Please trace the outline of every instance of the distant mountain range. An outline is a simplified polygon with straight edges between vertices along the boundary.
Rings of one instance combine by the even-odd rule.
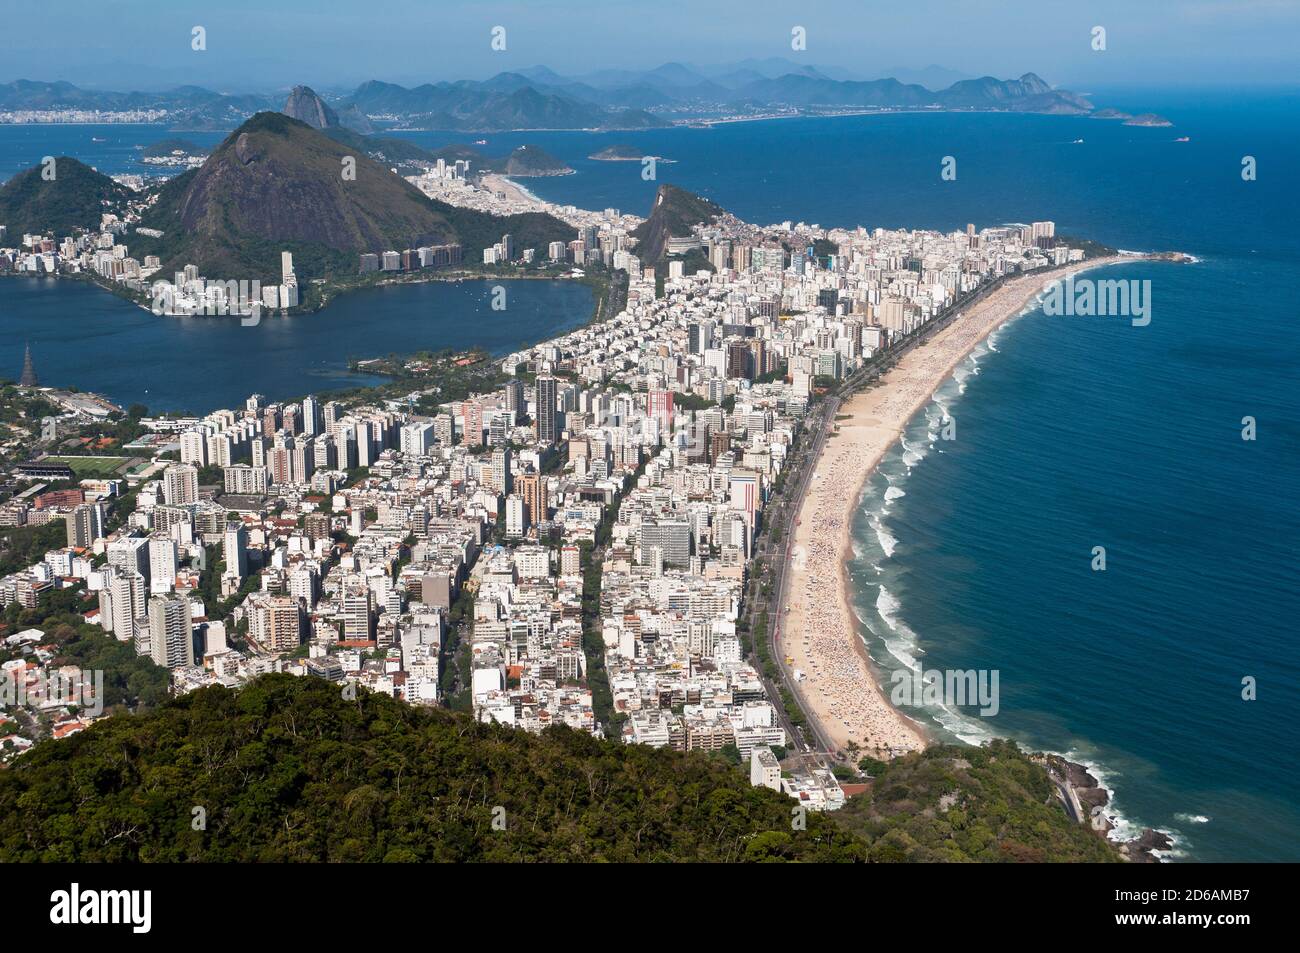
[[[650,70],[608,70],[568,77],[542,66],[498,74],[487,80],[431,83],[410,87],[374,80],[328,102],[304,86],[290,91],[285,111],[319,129],[344,128],[367,135],[384,123],[456,131],[494,131],[539,129],[637,129],[668,125],[675,119],[771,109],[934,108],[968,110],[994,110],[1087,115],[1095,106],[1080,94],[1054,88],[1033,72],[1006,81],[989,76],[958,79],[935,91],[916,79],[935,84],[958,75],[935,67],[903,73],[905,78],[861,78],[841,69],[776,60],[746,60],[725,68],[702,69],[671,62]],[[256,112],[277,108],[282,96],[228,95],[192,86],[154,93],[91,91],[63,82],[18,81],[0,85],[0,111],[71,109],[125,110],[167,109],[169,123],[179,128],[232,128]]]
[[[662,121],[641,110],[610,108],[615,104],[605,104],[537,86],[518,74],[503,73],[485,82],[460,81],[453,83],[426,84],[412,89],[378,81],[365,83],[343,102],[345,106],[354,107],[371,116],[383,116],[434,129],[477,131],[495,131],[517,129],[576,129],[583,128],[637,129],[663,125]]]
[[[113,111],[164,109],[175,114],[174,122],[205,125],[236,125],[254,112],[275,107],[271,98],[254,94],[227,95],[196,86],[181,86],[162,92],[119,92],[83,89],[66,82],[17,81],[0,85],[0,111],[71,109]]]
[[[449,163],[461,160],[470,161],[472,171],[496,172],[514,176],[544,176],[570,173],[575,171],[539,147],[526,144],[518,146],[505,158],[490,158],[469,146],[451,146],[435,151],[425,149],[405,139],[363,134],[372,128],[355,104],[349,105],[341,117],[309,87],[296,85],[291,92],[281,112],[320,130],[337,141],[354,148],[383,163],[400,166],[435,162],[440,158]]]

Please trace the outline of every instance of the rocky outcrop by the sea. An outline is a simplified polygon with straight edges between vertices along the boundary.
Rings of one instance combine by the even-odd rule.
[[[1058,792],[1069,813],[1102,837],[1109,837],[1116,826],[1114,815],[1108,814],[1106,809],[1110,802],[1110,793],[1085,766],[1068,760],[1058,755],[1045,755],[1042,760],[1058,787]],[[1173,842],[1168,833],[1145,827],[1136,838],[1124,841],[1115,841],[1117,848],[1133,863],[1161,863],[1159,853],[1172,850]]]

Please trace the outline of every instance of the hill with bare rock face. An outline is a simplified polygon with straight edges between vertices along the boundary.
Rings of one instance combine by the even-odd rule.
[[[281,111],[286,115],[305,123],[316,129],[321,129],[338,125],[338,115],[309,87],[300,85],[293,87]]]
[[[367,116],[354,105],[348,106],[341,115],[331,107],[310,87],[299,85],[292,89],[281,112],[286,115],[299,120],[317,129],[345,128],[364,135],[373,133],[373,127]]]
[[[280,250],[292,250],[301,274],[308,276],[355,274],[358,253],[411,248],[423,245],[461,243],[467,262],[479,260],[481,251],[509,231],[522,248],[570,238],[571,227],[548,215],[535,214],[497,217],[436,202],[363,152],[283,114],[258,113],[223,141],[200,168],[167,182],[142,224],[165,233],[155,246],[141,251],[162,256],[165,271],[193,262],[208,277],[228,279],[276,277]]]
[[[637,253],[643,262],[650,264],[662,258],[669,238],[687,238],[695,225],[711,223],[724,213],[724,209],[709,200],[676,186],[665,184],[659,187],[650,216],[630,234],[638,240]]]

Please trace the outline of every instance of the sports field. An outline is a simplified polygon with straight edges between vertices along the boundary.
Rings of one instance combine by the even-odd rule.
[[[112,476],[130,458],[119,456],[49,456],[42,459],[41,463],[60,463],[68,465],[78,477],[83,478]]]

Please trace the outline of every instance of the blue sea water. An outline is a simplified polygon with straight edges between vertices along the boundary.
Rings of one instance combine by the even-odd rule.
[[[23,125],[0,125],[0,181],[40,163],[45,156],[72,156],[106,174],[126,173],[150,176],[171,175],[181,171],[142,163],[141,158],[143,148],[167,138],[183,139],[202,147],[211,148],[225,138],[226,133],[209,131],[170,132],[163,126],[147,124],[27,124]]]
[[[1151,325],[1140,328],[1118,320],[1050,317],[1037,308],[1000,330],[959,368],[870,480],[855,516],[855,552],[850,567],[857,610],[879,669],[997,669],[1000,677],[1000,712],[984,719],[972,708],[925,712],[940,737],[972,741],[1000,734],[1092,765],[1110,790],[1121,827],[1154,826],[1174,834],[1176,856],[1205,860],[1276,860],[1300,857],[1300,814],[1295,803],[1295,715],[1300,709],[1300,676],[1293,622],[1300,610],[1296,581],[1300,452],[1295,383],[1300,337],[1244,310],[1226,314],[1219,296],[1246,299],[1270,271],[1212,257],[1200,265],[1122,265],[1095,273],[1096,277],[1149,276],[1156,301]],[[1250,415],[1262,427],[1254,443],[1242,440],[1242,417]],[[1258,701],[1242,700],[1242,678],[1257,679]],[[1093,571],[1095,546],[1105,547],[1106,569]],[[955,423],[956,440],[941,437],[944,420]]]
[[[1114,794],[1110,808],[1123,834],[1148,825],[1173,833],[1176,858],[1199,860],[1300,860],[1300,770],[1294,757],[1300,682],[1295,620],[1300,617],[1300,339],[1294,291],[1300,282],[1296,181],[1300,181],[1300,139],[1293,121],[1300,97],[1286,92],[1187,97],[1165,94],[1108,102],[1171,117],[1174,128],[1145,128],[1067,117],[916,115],[785,121],[644,133],[633,139],[644,151],[681,160],[658,168],[659,178],[697,190],[753,222],[800,220],[838,225],[955,227],[1051,217],[1061,232],[1139,250],[1179,249],[1201,259],[1194,265],[1131,263],[1092,276],[1151,280],[1152,324],[1142,328],[1118,319],[1048,317],[1038,308],[1006,327],[959,369],[869,483],[857,514],[852,572],[856,607],[882,679],[898,668],[999,670],[1001,709],[990,719],[969,710],[922,713],[938,737],[973,740],[1000,734],[1089,763]],[[545,199],[644,209],[657,183],[641,181],[639,164],[585,161],[598,143],[629,141],[627,133],[592,137],[554,133],[539,142],[578,169],[577,175],[528,182]],[[957,181],[940,181],[939,164],[949,154],[957,159]],[[955,442],[937,439],[945,412],[957,423]],[[1107,570],[1091,571],[1094,546],[1106,548]],[[1241,179],[1244,156],[1256,158],[1257,180]],[[1259,424],[1255,442],[1241,439],[1246,415]],[[1256,679],[1258,700],[1241,698],[1245,677]]]
[[[966,711],[927,714],[937,735],[975,740],[995,733],[1092,763],[1114,793],[1113,808],[1123,823],[1171,830],[1180,857],[1197,860],[1300,860],[1300,766],[1294,756],[1300,685],[1294,620],[1300,616],[1300,339],[1294,291],[1300,285],[1298,92],[1150,93],[1099,96],[1105,106],[1166,114],[1174,128],[1142,128],[1083,118],[1011,115],[913,114],[762,122],[629,133],[527,133],[486,136],[491,155],[534,142],[577,168],[576,175],[524,180],[547,200],[645,213],[660,181],[699,191],[750,221],[949,228],[1051,218],[1062,232],[1132,249],[1177,249],[1199,256],[1198,264],[1131,263],[1094,276],[1151,280],[1153,321],[1144,328],[1116,319],[1048,317],[1036,309],[1001,330],[957,371],[866,487],[856,519],[856,557],[850,568],[869,647],[883,675],[908,662],[939,669],[998,669],[1001,711],[987,720]],[[44,147],[0,127],[0,176],[65,151],[110,170],[131,156],[81,142]],[[647,183],[638,163],[600,163],[585,157],[616,142],[676,160]],[[37,325],[91,306],[73,291]],[[402,134],[430,146],[480,137],[423,132]],[[957,423],[956,441],[931,440],[945,412]],[[0,304],[1,347],[13,349],[10,313]],[[957,159],[956,181],[939,180],[944,156]],[[1241,679],[1257,679],[1258,700],[1241,700]],[[1240,439],[1245,416],[1257,419],[1258,440]],[[1257,159],[1257,181],[1240,177],[1244,156]],[[1094,546],[1106,547],[1107,570],[1091,570]],[[345,324],[375,319],[360,303]],[[141,144],[167,134],[135,127]],[[176,335],[171,356],[195,353]],[[87,127],[61,127],[54,137],[83,135]],[[116,347],[108,334],[85,347]]]

